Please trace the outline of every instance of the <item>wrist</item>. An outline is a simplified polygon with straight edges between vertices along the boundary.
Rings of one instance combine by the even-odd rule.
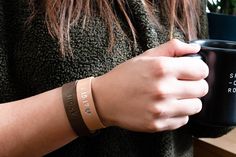
[[[106,127],[110,126],[114,126],[115,122],[115,120],[113,119],[111,114],[109,114],[109,105],[111,105],[109,101],[109,92],[106,87],[104,83],[103,76],[101,76],[94,78],[92,81],[92,90],[94,102],[97,110],[97,112],[102,122]]]
[[[88,78],[87,78],[65,84],[62,87],[62,96],[65,110],[68,119],[74,132],[79,136],[85,136],[96,131],[97,130],[105,127],[101,120],[100,116],[98,115],[96,106],[95,105],[92,90],[92,81],[95,77],[90,77]]]

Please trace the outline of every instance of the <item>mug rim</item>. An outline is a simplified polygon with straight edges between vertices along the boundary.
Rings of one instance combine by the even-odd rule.
[[[210,42],[226,43],[231,43],[229,44],[235,45],[236,48],[236,41],[225,40],[211,39],[197,39],[195,40],[190,41],[190,43],[199,44],[203,50],[205,49],[217,51],[226,51],[235,52],[236,54],[236,49],[228,48],[219,48],[208,46],[202,45],[203,43]]]

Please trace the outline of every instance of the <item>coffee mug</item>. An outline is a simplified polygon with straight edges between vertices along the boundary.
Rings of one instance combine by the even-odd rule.
[[[236,42],[231,41],[219,40],[205,39],[207,40],[195,40],[190,42],[201,45],[201,49],[199,53],[193,56],[200,58],[208,65],[209,69],[209,74],[206,80],[209,86],[209,92],[205,96],[201,98],[203,106],[201,111],[197,114],[192,117],[192,120],[196,122],[204,125],[213,126],[236,126]]]

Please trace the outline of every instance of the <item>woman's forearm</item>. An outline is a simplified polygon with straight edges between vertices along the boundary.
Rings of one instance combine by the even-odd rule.
[[[6,103],[0,105],[0,156],[12,156],[10,157],[19,156],[41,156],[58,148],[68,143],[77,137],[73,131],[70,125],[66,115],[63,103],[61,92],[61,87],[53,90],[25,99],[13,102]]]
[[[84,96],[81,83],[77,83],[76,89],[80,89],[80,94],[77,93],[77,97],[89,110],[83,110],[94,118],[95,113],[90,110],[93,103],[87,104],[90,97],[94,99],[97,112],[105,126],[118,126],[132,131],[151,132],[157,132],[176,129],[184,125],[188,122],[188,116],[198,113],[201,109],[201,102],[199,98],[205,95],[208,90],[208,85],[204,79],[208,74],[208,66],[201,60],[195,59],[188,57],[174,57],[192,53],[197,53],[201,46],[188,44],[176,40],[172,40],[155,48],[148,50],[141,55],[131,59],[119,65],[106,74],[95,78],[92,84],[93,88],[89,86],[92,90],[92,94],[88,97],[88,90]],[[65,112],[62,96],[62,89],[58,88],[33,97],[18,101],[0,105],[0,156],[8,156],[12,157],[17,156],[41,156],[66,144],[77,137],[71,127]],[[85,126],[94,126],[94,122],[98,122],[99,117],[93,121],[95,119],[90,117]],[[86,122],[86,118],[83,118]]]

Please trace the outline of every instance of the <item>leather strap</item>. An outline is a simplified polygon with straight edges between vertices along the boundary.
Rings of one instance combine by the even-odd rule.
[[[77,98],[77,94],[76,87],[77,81],[74,81],[63,85],[62,88],[62,95],[65,111],[66,113],[71,126],[75,133],[79,136],[86,136],[90,134],[90,132],[85,123],[81,115]]]
[[[93,132],[97,130],[105,127],[102,123],[96,110],[96,106],[95,106],[92,94],[92,89],[91,82],[93,78],[94,77],[90,77],[78,81],[77,88],[77,95],[79,103],[79,107],[81,112],[82,118],[83,116],[84,121],[91,132]]]

